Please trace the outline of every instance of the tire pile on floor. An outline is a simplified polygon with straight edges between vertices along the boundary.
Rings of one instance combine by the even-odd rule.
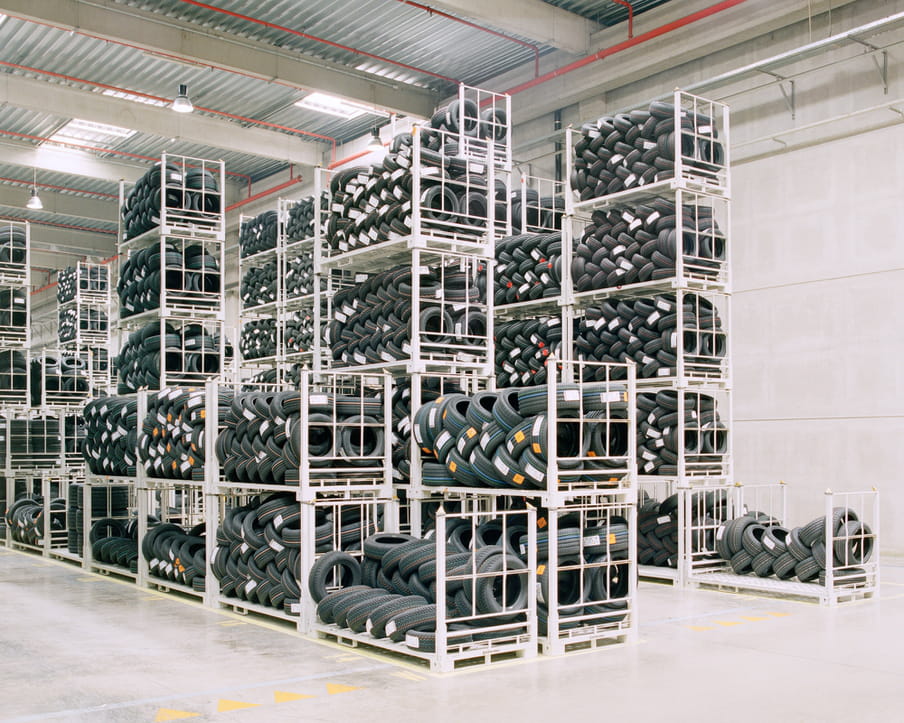
[[[675,106],[669,103],[654,101],[648,109],[608,116],[581,125],[581,136],[574,146],[574,165],[571,177],[571,187],[579,200],[583,201],[673,178],[676,159],[680,153],[686,174],[712,180],[724,164],[725,154],[714,119],[681,109],[679,129],[675,129]]]
[[[92,473],[100,475],[125,476],[134,477],[136,473],[138,437],[138,404],[135,398],[116,396],[111,396],[90,400],[86,405],[83,412],[85,423],[85,438],[83,450],[85,460]]]
[[[217,436],[216,449],[221,468],[228,481],[257,484],[298,484],[301,440],[301,413],[299,392],[251,392],[235,395],[224,418],[225,429]],[[359,397],[311,393],[307,432],[308,438],[308,465],[316,468],[339,467],[372,467],[381,464],[385,445],[383,400],[376,398],[363,399]]]
[[[529,489],[545,489],[547,482],[547,386],[478,393],[472,397],[461,394],[450,394],[421,406],[415,415],[412,426],[415,440],[424,456],[422,469],[424,485],[434,487],[479,487]],[[598,482],[605,469],[617,476],[618,469],[625,466],[628,447],[627,396],[623,385],[586,384],[582,386],[561,384],[557,388],[557,441],[559,481],[563,483]]]
[[[91,520],[110,519],[124,519],[128,517],[129,487],[125,485],[114,485],[92,486],[91,491],[90,510],[86,510],[84,484],[76,482],[69,485],[67,493],[67,548],[70,553],[81,556],[83,552],[85,521],[85,515],[89,514]]]
[[[215,174],[203,168],[186,168],[174,163],[167,163],[165,169],[158,163],[137,181],[130,191],[121,209],[122,225],[124,229],[124,239],[128,240],[160,225],[162,201],[178,225],[211,226],[216,224],[221,210],[219,180]]]
[[[243,360],[253,360],[267,358],[276,356],[278,344],[277,320],[269,318],[245,322],[242,326],[239,344],[239,349]]]
[[[715,398],[706,394],[695,392],[684,392],[684,435],[680,436],[680,422],[678,408],[678,391],[665,390],[655,393],[638,393],[637,398],[637,451],[638,473],[642,475],[677,476],[679,456],[684,453],[687,475],[719,475],[724,473],[724,462],[728,449],[728,437],[729,431],[719,415]]]
[[[451,632],[449,644],[464,646],[477,640],[515,636],[526,629],[518,623],[526,623],[527,586],[532,583],[523,560],[500,545],[488,545],[464,551],[447,554],[444,564],[447,577],[462,577],[447,581],[444,601],[437,600],[437,552],[435,542],[392,533],[379,533],[364,540],[362,561],[345,552],[335,551],[321,556],[312,567],[309,577],[309,591],[317,604],[317,615],[322,622],[406,645],[410,648],[430,652],[434,650],[436,634],[436,605],[445,604]],[[484,628],[503,624],[513,624],[513,629],[490,632]]]
[[[278,236],[278,215],[276,210],[268,210],[252,218],[243,220],[239,235],[239,245],[241,257],[243,258],[272,249],[276,248]]]
[[[685,294],[679,319],[676,297],[670,293],[647,298],[611,300],[587,308],[579,324],[575,342],[578,358],[584,361],[619,363],[631,361],[638,365],[637,377],[642,379],[667,377],[676,375],[681,333],[684,347],[685,375],[722,376],[721,364],[727,352],[726,336],[718,309],[703,295]]]
[[[43,498],[39,496],[34,498],[24,498],[16,500],[7,508],[5,517],[7,527],[13,540],[20,543],[35,546],[43,546],[45,538],[45,515]],[[60,497],[50,500],[50,528],[51,542],[55,541],[63,536],[66,530],[66,501]]]
[[[679,495],[673,494],[663,500],[647,499],[639,504],[638,519],[637,551],[639,564],[676,568],[678,563],[679,535],[683,533],[679,526]],[[692,524],[691,552],[697,560],[706,557],[718,557],[715,551],[715,529],[716,521],[725,517],[727,497],[724,492],[699,492],[700,498],[695,497],[692,506],[694,518]]]
[[[207,377],[220,371],[219,340],[210,334],[203,324],[187,324],[181,327],[166,324],[163,340],[160,335],[160,323],[154,321],[129,335],[118,357],[119,380],[118,393],[123,394],[134,392],[141,388],[159,389],[161,368],[169,374],[176,374],[186,383],[201,383]]]
[[[246,506],[226,508],[223,521],[217,531],[217,546],[211,559],[212,570],[220,584],[220,591],[223,596],[280,609],[291,615],[298,615],[301,592],[299,587],[301,530],[300,513],[301,507],[294,495],[276,494],[261,498],[253,498]],[[342,511],[340,519],[334,519],[331,509],[316,507],[314,538],[316,552],[330,552],[338,539],[340,550],[360,549],[362,539],[376,532],[375,523],[362,520],[360,508],[351,507]]]
[[[75,299],[78,291],[97,295],[105,293],[108,289],[109,283],[109,270],[107,266],[97,265],[88,267],[74,267],[70,266],[60,271],[57,277],[57,299],[60,304],[66,303]]]
[[[162,260],[159,245],[153,245],[132,253],[122,266],[117,288],[120,301],[120,316],[124,318],[160,307],[162,289],[177,297],[180,305],[208,308],[216,304],[216,300],[207,297],[220,292],[221,276],[218,259],[206,250],[203,244],[191,244],[182,249],[176,244],[169,241],[165,247]]]
[[[713,208],[687,205],[682,207],[682,228],[678,231],[675,202],[664,198],[654,198],[643,205],[627,208],[594,211],[591,218],[574,250],[571,275],[577,293],[675,277],[677,255],[681,253],[686,272],[702,278],[716,279],[726,259],[726,239],[713,216]]]
[[[203,480],[205,456],[205,426],[207,413],[204,389],[191,390],[176,388],[170,388],[148,396],[147,413],[138,436],[138,457],[149,477],[183,480]],[[218,420],[225,421],[233,396],[232,390],[220,389],[218,399]]]
[[[829,559],[840,579],[838,584],[865,582],[864,571],[859,566],[865,564],[872,556],[875,538],[869,526],[859,520],[858,515],[849,508],[838,507],[834,509],[830,528],[833,535],[830,546],[825,539],[826,521],[824,516],[813,520],[806,525],[789,529],[770,516],[753,511],[734,519],[719,527],[716,534],[715,546],[721,558],[730,562],[732,572],[741,575],[753,573],[760,577],[774,576],[782,581],[797,577],[800,582],[815,582],[825,586],[825,569]]]
[[[79,331],[83,333],[106,333],[108,326],[108,317],[106,312],[98,309],[77,309],[71,308],[59,309],[58,320],[58,338],[61,343],[75,340]]]
[[[501,388],[545,384],[547,380],[546,360],[552,354],[560,358],[562,335],[561,317],[541,317],[539,318],[497,323],[495,327],[495,365],[497,386]]]
[[[500,306],[545,298],[556,298],[561,294],[562,260],[561,232],[517,235],[501,239],[496,245],[495,305]]]
[[[418,319],[411,319],[412,272],[410,267],[401,266],[372,276],[359,285],[341,289],[333,296],[333,318],[324,331],[324,340],[332,352],[334,361],[343,366],[383,363],[406,359],[410,356],[411,326],[419,331],[422,356],[478,355],[486,349],[487,319],[478,306],[485,298],[485,275],[479,270],[474,274],[449,268],[423,270],[420,276],[420,311]]]

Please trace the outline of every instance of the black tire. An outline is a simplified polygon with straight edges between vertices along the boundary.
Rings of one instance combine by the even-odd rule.
[[[732,569],[735,574],[742,575],[752,572],[752,557],[743,549],[731,556],[730,561]]]
[[[786,545],[790,554],[798,561],[804,560],[811,556],[811,549],[800,540],[801,527],[795,527],[790,532],[786,541]]]
[[[332,624],[334,620],[333,613],[333,609],[336,604],[348,596],[353,595],[372,590],[369,586],[359,585],[350,587],[329,594],[319,602],[316,609],[317,615],[323,623]]]
[[[786,580],[792,578],[795,574],[795,570],[796,566],[799,561],[789,552],[785,552],[773,561],[773,572],[775,576],[782,580]]]
[[[334,569],[339,568],[340,584],[342,588],[358,585],[361,581],[361,571],[359,562],[349,554],[341,551],[332,551],[321,556],[311,568],[308,581],[308,587],[314,601],[318,603],[327,596],[327,582]]]
[[[386,552],[401,544],[417,539],[413,536],[401,533],[377,533],[370,536],[364,540],[363,550],[366,556],[372,560],[381,561]]]
[[[773,526],[767,528],[762,538],[762,548],[776,558],[787,552],[787,546],[786,542],[790,532],[787,528],[780,526]]]
[[[406,633],[413,630],[430,631],[436,630],[436,605],[426,605],[421,607],[407,609],[394,616],[386,625],[384,629],[389,638],[395,642],[401,642],[404,638]]]
[[[819,577],[821,569],[813,557],[808,557],[807,559],[798,562],[795,567],[795,574],[800,582],[811,582]]]
[[[385,627],[390,620],[403,612],[415,608],[429,604],[427,600],[420,596],[414,595],[398,597],[380,604],[372,610],[366,624],[365,628],[374,638],[386,638]]]
[[[751,564],[754,572],[757,576],[765,578],[773,574],[773,569],[775,558],[768,550],[765,550],[752,559]]]

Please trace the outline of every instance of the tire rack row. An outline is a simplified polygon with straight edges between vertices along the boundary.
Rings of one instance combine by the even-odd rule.
[[[26,222],[8,221],[4,220],[1,225],[12,237],[12,233],[25,234],[24,263],[19,263],[13,256],[13,247],[10,239],[9,259],[0,261],[0,314],[8,318],[7,324],[0,325],[0,363],[10,366],[0,376],[0,406],[23,408],[30,404],[30,372],[28,364],[28,351],[31,341],[30,245],[30,224]],[[25,358],[25,369],[13,372],[13,356],[20,352]],[[24,310],[24,325],[14,323],[14,317],[19,320]]]
[[[528,185],[522,178],[518,189],[512,174],[509,123],[505,143],[471,146],[463,134],[455,139],[468,157],[486,165],[490,198],[487,211],[486,234],[481,238],[456,235],[454,229],[435,230],[426,224],[420,207],[422,168],[419,138],[424,129],[412,129],[412,234],[371,246],[338,253],[328,247],[324,234],[323,206],[332,206],[315,202],[315,289],[327,297],[323,308],[329,310],[334,288],[328,274],[339,270],[360,273],[375,273],[399,264],[414,270],[451,261],[485,263],[487,296],[483,311],[487,318],[486,346],[467,361],[454,354],[424,353],[419,335],[412,334],[410,359],[360,367],[379,366],[411,381],[411,420],[417,411],[423,379],[446,379],[466,390],[494,388],[493,287],[496,242],[512,232],[512,191],[521,190],[520,227],[525,229],[532,204],[526,202]],[[441,500],[461,502],[464,516],[481,514],[484,519],[501,513],[501,498],[524,496],[524,491],[463,488],[439,490],[421,485],[421,452],[411,435],[411,484],[396,487],[404,499],[402,511],[412,534],[423,534],[422,509]],[[549,629],[557,631],[540,639],[533,624],[528,639],[515,646],[526,656],[539,644],[545,653],[555,655],[613,640],[628,641],[636,631],[635,597],[636,567],[630,562],[631,569],[627,623],[614,626],[559,627],[556,585],[551,585]],[[621,513],[629,520],[629,536],[633,550],[636,532],[636,483],[633,471],[624,477],[619,489],[604,490],[586,489],[548,489],[531,497],[549,506],[551,519],[561,510],[577,508],[582,516]],[[471,99],[481,107],[488,103],[505,109],[510,119],[510,98],[460,86],[458,103]],[[318,624],[323,635],[351,644],[374,644],[365,637]],[[412,322],[419,318],[420,287],[418,273],[412,273]],[[505,184],[505,221],[493,196],[493,188]],[[330,174],[319,172],[315,200],[329,184]],[[530,551],[530,574],[536,574],[536,549]],[[556,479],[555,459],[551,461],[547,479]],[[322,325],[317,323],[316,344],[322,344]],[[555,382],[549,393],[555,418]],[[557,562],[551,563],[551,579],[556,579]],[[448,663],[449,649],[437,655]],[[531,602],[531,615],[536,616],[536,599]],[[551,536],[550,547],[557,547],[558,538]],[[550,438],[555,438],[554,425],[550,425]],[[553,562],[559,557],[554,552],[549,557]],[[629,397],[634,400],[633,382]],[[318,348],[314,358],[322,357]]]
[[[630,300],[664,294],[673,294],[679,310],[687,299],[698,297],[712,304],[720,314],[726,338],[725,357],[699,360],[693,365],[689,364],[684,333],[700,338],[712,332],[699,326],[692,328],[682,323],[677,334],[676,371],[672,376],[636,379],[638,393],[655,393],[659,391],[678,391],[678,440],[685,439],[685,393],[704,394],[717,397],[722,419],[728,427],[728,449],[722,458],[723,474],[696,472],[679,444],[678,474],[670,477],[638,475],[640,490],[666,482],[675,489],[730,483],[733,478],[732,463],[731,326],[729,256],[731,241],[730,216],[729,111],[725,105],[676,90],[673,97],[675,127],[680,129],[682,112],[701,113],[713,118],[725,151],[724,165],[709,177],[698,176],[676,148],[673,178],[583,201],[576,201],[572,192],[573,148],[581,134],[573,128],[565,129],[565,183],[559,184],[548,179],[528,177],[526,185],[564,195],[565,214],[562,226],[562,294],[557,298],[547,298],[495,307],[497,321],[521,319],[548,315],[560,319],[563,331],[561,348],[564,358],[577,358],[574,329],[589,307],[607,301]],[[681,248],[677,249],[674,275],[668,278],[577,293],[572,268],[576,247],[593,212],[629,209],[659,197],[675,202],[676,228],[682,229],[684,208],[712,208],[726,239],[725,256],[716,274],[703,274],[693,258],[686,260]],[[681,571],[646,564],[638,567],[642,578],[686,583],[689,578],[691,560],[683,552],[678,564]]]
[[[240,323],[233,342],[242,376],[270,369],[278,369],[278,379],[282,379],[296,363],[303,368],[320,367],[319,363],[314,362],[314,344],[310,350],[300,352],[289,350],[286,338],[286,323],[293,312],[309,312],[314,320],[313,325],[316,330],[321,308],[315,304],[316,293],[299,296],[290,296],[286,287],[287,273],[292,259],[309,254],[313,261],[315,240],[313,236],[302,239],[290,239],[287,230],[290,209],[301,201],[279,198],[277,214],[278,219],[276,247],[244,257],[239,254],[239,271],[240,287],[247,271],[274,262],[276,266],[276,299],[269,303],[246,307],[240,297]],[[245,322],[273,318],[276,322],[276,346],[274,356],[246,360],[239,352],[242,328]],[[242,215],[239,221],[240,228],[249,217]],[[315,194],[314,199],[319,199],[319,194]]]
[[[126,260],[136,252],[156,245],[159,249],[161,269],[158,307],[122,318],[121,313],[117,314],[119,335],[123,344],[130,332],[151,324],[158,324],[161,341],[159,379],[160,388],[184,385],[197,385],[226,371],[224,330],[225,310],[225,166],[224,162],[163,153],[160,162],[161,169],[173,164],[182,169],[183,179],[188,168],[212,174],[219,184],[219,213],[207,215],[209,223],[200,224],[192,221],[196,213],[187,202],[188,194],[183,193],[183,206],[167,205],[166,183],[160,182],[160,225],[127,240],[121,214],[119,232],[117,272],[121,270]],[[213,257],[218,265],[218,291],[173,291],[166,287],[166,244],[174,244],[180,252],[193,245],[200,245],[204,253]],[[216,339],[216,352],[201,350],[204,363],[215,367],[217,371],[212,373],[190,371],[186,368],[189,351],[180,335],[180,346],[171,356],[178,357],[180,369],[176,371],[167,371],[167,356],[162,343],[169,325],[179,332],[191,325],[199,325],[204,334]],[[126,203],[126,186],[120,183],[120,207]],[[183,277],[186,270],[183,263],[179,270]]]
[[[108,264],[95,264],[78,260],[76,267],[76,293],[72,299],[58,303],[58,314],[61,321],[64,314],[74,315],[76,322],[75,337],[65,340],[59,339],[59,357],[73,356],[87,362],[87,378],[89,387],[93,394],[109,391],[112,381],[112,331],[113,319],[111,303],[112,267]],[[61,393],[48,395],[46,382],[44,383],[42,405],[46,406],[58,404],[81,403],[91,394],[73,394]],[[103,314],[106,320],[106,329],[82,329],[83,316],[90,317],[92,312]],[[99,277],[106,272],[106,290],[82,289],[81,278]]]

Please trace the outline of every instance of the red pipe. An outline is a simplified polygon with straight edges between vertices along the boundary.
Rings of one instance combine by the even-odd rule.
[[[633,7],[629,1],[625,0],[611,0],[614,2],[627,8],[628,12],[628,37],[629,39],[633,38],[633,27],[634,11]]]
[[[247,204],[265,197],[289,187],[302,182],[304,180],[299,176],[272,187],[226,207],[227,212],[243,206]]]
[[[34,184],[32,180],[24,179],[19,179],[4,177],[0,176],[0,182],[26,185],[30,187],[36,184],[38,188],[45,189],[49,189],[61,191],[65,191],[102,197],[118,201],[118,196],[114,194],[110,194],[96,191],[91,191],[52,184],[42,183]]]
[[[349,52],[383,62],[415,72],[434,77],[452,83],[458,84],[460,82],[452,78],[407,64],[364,51],[297,30],[242,14],[220,8],[195,0],[179,0],[184,3],[248,22],[261,25],[268,28],[288,33]]]
[[[536,78],[516,86],[506,91],[510,96],[537,86],[590,64],[646,42],[741,4],[747,0],[723,0],[723,1],[702,10],[661,26],[652,30],[597,52]]]
[[[480,25],[470,21],[420,3],[412,0],[396,0],[399,2],[425,11],[429,14],[435,15],[455,21],[472,28],[479,30],[510,41],[531,49],[534,55],[535,77],[539,75],[539,47],[535,44],[524,41]],[[614,0],[618,2],[625,0]]]

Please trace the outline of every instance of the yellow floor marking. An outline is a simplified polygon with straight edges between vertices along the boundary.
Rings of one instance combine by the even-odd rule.
[[[710,631],[714,629],[714,628],[707,626],[688,626],[692,631],[699,632]]]
[[[289,702],[307,699],[315,698],[316,696],[308,694],[299,694],[290,692],[276,691],[274,693],[274,703],[280,703]]]
[[[172,709],[160,708],[154,720],[155,723],[159,723],[165,721],[169,721],[196,717],[200,716],[200,713],[181,711]]]
[[[783,617],[790,616],[790,613],[774,612],[767,612],[766,614],[770,616],[777,617]]]
[[[751,616],[742,616],[742,619],[749,622],[754,622],[761,621],[769,619],[770,618],[765,617]]]
[[[334,695],[338,694],[358,690],[361,688],[349,686],[341,684],[327,683],[326,685],[327,693],[330,695]]]
[[[105,578],[97,577],[79,577],[78,579],[79,581],[96,583],[101,581]]]
[[[243,621],[238,621],[226,620],[228,621],[223,621],[218,624],[224,626],[238,626],[247,624]]]
[[[225,712],[256,707],[260,707],[260,704],[242,702],[224,699],[220,699],[218,702],[217,712]]]
[[[397,677],[415,681],[421,681],[427,679],[423,677],[407,671],[399,671],[391,674]]]
[[[727,627],[739,625],[744,624],[740,621],[725,621],[713,620],[714,623],[720,626]]]

